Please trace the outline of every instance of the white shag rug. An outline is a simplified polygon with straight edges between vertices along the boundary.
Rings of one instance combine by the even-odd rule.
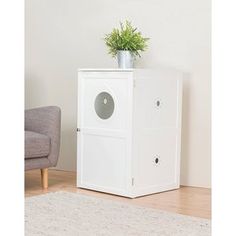
[[[25,236],[39,236],[43,235],[52,236],[129,236],[205,236],[211,236],[211,231],[210,220],[166,212],[150,208],[141,207],[125,203],[82,195],[78,193],[59,192],[25,198]]]

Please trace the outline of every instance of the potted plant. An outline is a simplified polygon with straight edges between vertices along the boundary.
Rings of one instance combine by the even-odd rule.
[[[134,60],[137,56],[141,57],[140,53],[141,51],[145,51],[147,48],[147,42],[149,39],[142,36],[141,32],[136,31],[138,29],[133,27],[129,21],[125,21],[125,23],[120,23],[120,29],[116,28],[113,29],[111,33],[106,35],[104,40],[109,49],[108,53],[112,55],[112,57],[117,57],[118,61],[118,64],[119,68],[133,68],[133,64]]]

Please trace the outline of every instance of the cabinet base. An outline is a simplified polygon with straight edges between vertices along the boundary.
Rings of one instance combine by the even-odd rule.
[[[126,191],[114,189],[109,189],[104,187],[100,187],[88,184],[78,184],[77,187],[80,188],[94,191],[109,194],[116,195],[129,198],[135,198],[153,194],[155,194],[167,191],[175,190],[179,188],[180,186],[177,184],[173,184],[162,186],[154,186],[145,188],[141,188],[134,190],[130,191]]]

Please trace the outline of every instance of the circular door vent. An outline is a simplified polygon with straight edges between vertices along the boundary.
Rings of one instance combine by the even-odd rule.
[[[111,117],[114,111],[114,101],[112,97],[109,93],[105,92],[100,92],[96,97],[94,106],[95,108],[96,114],[102,119],[107,119]]]

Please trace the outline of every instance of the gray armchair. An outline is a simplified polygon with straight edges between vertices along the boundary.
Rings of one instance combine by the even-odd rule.
[[[52,106],[47,107],[43,107],[31,109],[25,111],[25,170],[41,169],[41,175],[43,189],[48,187],[48,168],[51,167],[56,166],[58,160],[60,145],[60,137],[61,115],[60,107]]]

